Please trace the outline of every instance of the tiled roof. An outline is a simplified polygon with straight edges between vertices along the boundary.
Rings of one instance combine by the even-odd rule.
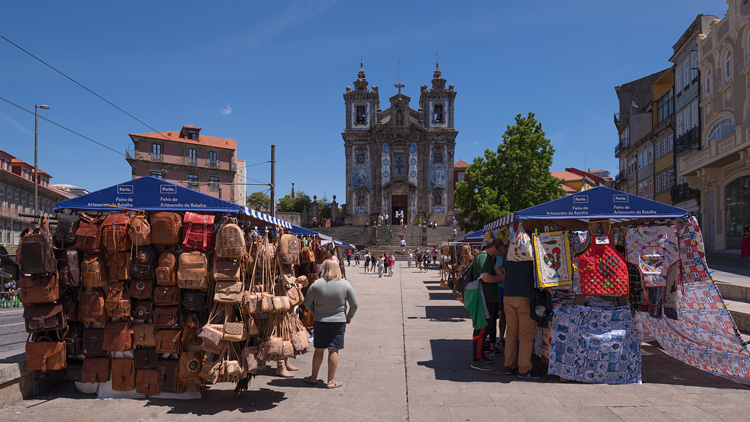
[[[454,164],[454,168],[468,168],[470,165],[464,161],[463,160],[459,160]]]
[[[558,172],[552,172],[551,174],[552,176],[564,181],[575,181],[582,180],[583,178],[584,177],[580,175],[569,171],[562,171]]]
[[[577,192],[575,189],[563,184],[561,187],[566,193],[573,193]]]
[[[203,135],[199,135],[197,140],[193,140],[179,137],[180,133],[175,131],[162,131],[164,132],[142,133],[136,133],[130,134],[131,137],[135,136],[144,137],[155,139],[161,139],[169,141],[214,147],[236,150],[236,140],[232,139],[215,137]]]

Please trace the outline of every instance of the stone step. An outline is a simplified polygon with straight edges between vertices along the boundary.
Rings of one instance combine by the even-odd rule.
[[[725,304],[732,315],[739,330],[742,333],[750,334],[750,303],[736,301],[724,299]]]
[[[25,352],[12,351],[0,353],[0,406],[5,407],[10,404],[17,401],[30,398],[43,393],[59,385],[64,381],[63,376],[63,371],[48,371],[44,373],[37,371],[30,371],[26,369],[25,362]]]

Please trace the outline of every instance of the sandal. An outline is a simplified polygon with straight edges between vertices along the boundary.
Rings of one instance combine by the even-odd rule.
[[[326,389],[333,389],[342,387],[342,382],[338,381],[336,381],[332,384],[330,384],[326,385]]]
[[[303,382],[310,385],[316,385],[318,384],[317,380],[312,380],[310,376],[308,376],[303,378]]]

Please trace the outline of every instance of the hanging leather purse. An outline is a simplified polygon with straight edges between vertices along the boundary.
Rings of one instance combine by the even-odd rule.
[[[86,357],[83,362],[82,375],[83,382],[92,383],[103,383],[109,381],[110,369],[110,361],[109,357]]]
[[[106,256],[106,262],[108,278],[116,280],[128,280],[130,277],[131,255],[129,250],[125,251],[108,252]]]
[[[208,262],[205,254],[199,251],[194,251],[190,252],[184,252],[179,255],[179,264],[177,274],[178,286],[183,289],[193,289],[204,290],[207,288],[208,272]]]
[[[216,281],[215,288],[214,301],[219,303],[240,304],[242,299],[243,283],[240,281]]]
[[[206,305],[206,292],[202,291],[188,290],[181,290],[181,301],[182,307],[188,311],[193,312],[201,312],[205,311]]]
[[[253,314],[259,312],[258,305],[258,294],[248,291],[244,291],[243,296],[242,305],[246,314],[248,315]]]
[[[106,267],[103,258],[98,254],[90,254],[85,256],[80,267],[81,277],[85,287],[96,288],[107,286],[107,278]]]
[[[26,357],[26,369],[31,370],[40,370],[45,373],[48,370],[59,370],[66,367],[66,347],[64,341],[54,341],[49,337],[41,336],[31,341],[31,335],[30,333],[25,347]]]
[[[43,304],[40,305],[24,307],[23,315],[25,322],[27,333],[57,330],[64,330],[68,327],[66,318],[64,317],[63,304]]]
[[[125,281],[109,283],[107,296],[105,303],[106,315],[111,318],[129,318],[131,315],[131,307],[130,296]]]
[[[130,391],[136,388],[135,377],[135,368],[133,359],[125,358],[117,358],[111,360],[112,378],[112,389],[115,391]]]
[[[148,320],[152,318],[153,314],[154,305],[151,300],[133,300],[132,305],[133,306],[132,313],[133,318],[139,320]]]
[[[116,352],[129,351],[132,347],[132,330],[130,322],[109,322],[105,327],[104,334],[103,350]]]
[[[166,353],[173,354],[180,353],[181,347],[180,339],[182,330],[156,330],[155,334],[156,348],[157,353]]]
[[[66,353],[70,356],[77,356],[82,354],[83,324],[79,322],[70,323],[70,324],[63,338],[66,344]]]
[[[139,279],[155,279],[155,273],[157,257],[156,253],[152,247],[148,246],[139,246],[131,262],[131,277]]]
[[[231,322],[227,319],[225,319],[223,330],[223,334],[222,339],[229,342],[238,342],[243,341],[247,339],[247,333],[245,323],[241,321],[237,322]]]
[[[291,310],[291,304],[288,296],[273,296],[272,298],[273,308],[273,312],[285,312]]]
[[[155,330],[153,324],[136,324],[132,326],[133,334],[133,344],[136,346],[148,346],[152,347],[156,345],[155,334]]]
[[[78,307],[78,320],[84,322],[89,322],[93,323],[97,322],[102,323],[106,322],[106,317],[104,303],[104,295],[98,290],[82,291]]]
[[[153,395],[157,395],[159,392],[159,372],[155,369],[138,369],[136,373],[136,390],[139,394],[143,394],[147,398]]]
[[[175,306],[168,307],[156,307],[154,311],[153,322],[155,328],[160,329],[164,329],[179,328],[180,324],[180,320],[179,307]]]
[[[291,341],[283,341],[282,346],[282,354],[284,358],[294,358],[295,356],[295,350]]]
[[[130,281],[130,287],[129,291],[132,298],[137,299],[151,299],[153,295],[154,281],[152,280],[146,280],[134,279]]]
[[[139,347],[134,350],[134,364],[136,368],[156,368],[158,364],[158,354],[154,348],[150,347]]]
[[[242,358],[244,366],[244,370],[249,373],[254,373],[258,368],[258,363],[256,358],[256,354],[258,351],[258,346],[245,346],[242,351]]]
[[[104,328],[86,328],[83,330],[82,349],[82,354],[85,356],[106,356],[107,352],[103,349],[104,339]]]
[[[51,303],[58,300],[60,296],[59,282],[55,272],[48,275],[38,275],[34,276],[22,275],[19,280],[19,301],[25,305]]]
[[[61,286],[66,287],[78,287],[80,284],[80,269],[78,256],[78,251],[74,249],[70,249],[66,250],[55,250],[55,254],[57,262],[58,277],[60,281]]]
[[[251,337],[254,336],[258,336],[259,334],[259,330],[254,318],[252,316],[248,316],[246,320],[247,331],[247,335]]]
[[[179,305],[180,301],[180,291],[179,287],[175,286],[156,286],[154,289],[154,301],[155,305],[160,306],[170,306]]]
[[[176,383],[178,375],[179,365],[179,360],[160,360],[157,369],[159,372],[159,390],[166,392],[174,392],[176,387]]]
[[[203,364],[204,358],[203,352],[181,352],[179,359],[179,378],[199,378]]]
[[[263,313],[274,312],[274,305],[273,300],[274,296],[268,293],[262,293],[261,299],[260,302],[260,312]]]

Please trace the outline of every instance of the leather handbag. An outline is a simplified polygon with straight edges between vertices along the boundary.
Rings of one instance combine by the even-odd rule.
[[[249,373],[254,373],[258,368],[258,363],[256,357],[258,350],[258,346],[245,346],[242,351],[242,358],[245,371]]]
[[[38,226],[32,231],[25,231],[21,235],[17,249],[17,259],[18,265],[22,274],[40,275],[43,274],[55,273],[57,266],[53,249],[52,237],[49,231],[48,218],[45,216],[40,219]]]
[[[130,391],[136,388],[135,377],[135,370],[134,359],[124,358],[116,358],[111,360],[112,380],[112,389],[115,391]]]
[[[132,298],[135,299],[151,299],[153,295],[154,284],[153,280],[146,280],[134,279],[130,281],[130,287],[129,291]]]
[[[159,387],[160,391],[173,392],[176,390],[176,386],[179,368],[179,360],[160,360],[158,364],[159,380]]]
[[[82,349],[83,329],[84,331],[83,323],[77,322],[71,322],[66,332],[63,337],[63,340],[66,344],[66,353],[70,356],[75,356],[82,355]]]
[[[79,213],[80,217],[78,229],[76,231],[75,249],[84,252],[99,252],[101,249],[101,233],[100,226],[104,219],[104,217],[93,217],[83,213]]]
[[[78,256],[78,251],[74,249],[69,249],[67,250],[55,250],[55,254],[57,262],[57,270],[60,283],[62,287],[78,287],[80,284],[80,268]]]
[[[158,364],[158,354],[155,348],[151,347],[139,347],[134,350],[134,364],[136,368],[156,368]]]
[[[304,352],[308,349],[309,345],[309,333],[305,330],[301,330],[291,335],[291,341],[294,348],[297,352]]]
[[[159,372],[155,369],[138,369],[136,373],[136,390],[139,394],[143,394],[147,398],[153,395],[157,395],[159,392]]]
[[[55,273],[47,275],[40,275],[34,276],[22,275],[19,280],[19,289],[20,287],[19,298],[20,302],[25,305],[32,304],[40,304],[51,303],[58,300],[60,296],[60,292],[58,279]]]
[[[295,356],[295,350],[291,341],[283,341],[282,346],[282,354],[284,358],[294,358]]]
[[[55,341],[48,337],[39,337],[32,341],[27,340],[25,348],[26,356],[26,369],[31,370],[40,370],[45,373],[48,370],[59,370],[65,368],[67,361],[65,341]],[[31,333],[28,338],[31,339]]]
[[[291,304],[288,296],[273,296],[272,300],[273,302],[273,312],[285,312],[291,310]]]
[[[27,333],[57,330],[64,330],[68,327],[67,320],[64,315],[62,304],[44,304],[40,305],[24,307],[23,315]]]
[[[106,356],[107,352],[103,349],[104,341],[104,328],[86,328],[83,330],[82,347],[82,354],[85,356]]]
[[[132,327],[130,322],[110,322],[106,324],[104,331],[104,335],[103,350],[120,352],[132,349]]]
[[[246,252],[245,237],[243,231],[236,223],[236,219],[232,218],[226,221],[219,229],[216,236],[215,253],[217,257],[236,258],[242,257]]]
[[[170,306],[179,305],[180,301],[180,288],[176,286],[160,286],[162,285],[154,287],[154,304],[158,306]]]
[[[130,220],[130,225],[128,231],[129,236],[133,245],[137,247],[143,245],[147,245],[151,243],[151,230],[146,214],[138,214],[132,216]]]
[[[153,301],[149,300],[133,300],[132,305],[132,315],[134,319],[141,320],[147,320],[151,319],[153,315],[154,305]]]
[[[205,310],[206,306],[206,292],[202,291],[188,290],[181,290],[181,301],[182,307],[188,311],[195,312],[201,312]]]
[[[204,359],[204,352],[181,352],[179,359],[179,370],[178,374],[180,379],[191,378],[198,378],[200,375]]]
[[[206,341],[218,346],[223,336],[223,324],[210,324],[210,323],[203,326],[198,336],[203,339],[205,344]]]
[[[160,329],[166,329],[179,328],[180,324],[180,320],[179,307],[175,306],[169,307],[156,307],[154,311],[153,323],[155,328]]]
[[[268,293],[262,293],[260,301],[260,312],[265,313],[274,312],[274,305],[273,300],[274,296]]]
[[[155,330],[153,324],[145,324],[136,324],[132,326],[133,334],[133,344],[136,346],[148,346],[152,347],[156,345],[155,334]]]
[[[101,235],[103,247],[107,252],[122,251],[129,251],[131,248],[131,241],[128,232],[130,221],[130,216],[126,213],[111,214],[106,216],[101,227]]]
[[[111,318],[129,318],[131,315],[131,302],[126,282],[122,281],[109,283],[107,297],[105,301],[105,307],[107,316]]]
[[[110,279],[121,280],[126,280],[130,279],[131,256],[129,251],[116,251],[107,253],[106,258],[107,274]]]
[[[178,214],[171,212],[158,212],[151,214],[149,218],[151,227],[151,243],[155,245],[168,246],[175,245],[180,243],[180,233],[182,226],[182,219]]]
[[[248,291],[244,291],[243,294],[242,305],[246,314],[248,315],[258,313],[259,311],[258,301],[259,295],[255,293]]]
[[[248,316],[246,320],[247,331],[247,335],[250,336],[258,336],[259,334],[259,330],[254,318],[252,316]]]
[[[68,289],[61,294],[62,298],[60,301],[63,307],[63,312],[67,321],[72,322],[77,321],[78,315],[78,307],[79,299],[77,289]]]
[[[223,328],[223,333],[222,340],[230,342],[238,342],[243,341],[247,339],[247,333],[245,323],[241,321],[239,322],[233,322],[225,321]]]
[[[215,286],[214,301],[219,303],[240,304],[242,299],[243,283],[240,281],[216,281]]]
[[[131,261],[131,277],[139,279],[153,279],[156,277],[155,273],[157,258],[157,254],[153,248],[149,246],[139,246],[136,251],[135,255]]]
[[[173,286],[177,285],[177,280],[176,276],[177,272],[177,260],[173,252],[165,251],[159,255],[158,261],[158,265],[156,269],[156,280],[158,285],[167,286]]]
[[[216,256],[215,255],[213,263],[213,277],[215,281],[236,281],[241,280],[242,260],[235,258],[224,258]]]
[[[173,354],[180,353],[181,347],[181,330],[173,330],[165,329],[163,330],[156,330],[155,335],[156,349],[157,353],[166,353]]]
[[[95,322],[104,323],[106,319],[103,294],[99,290],[82,291],[78,307],[78,320],[84,322],[89,322],[93,323]]]
[[[109,357],[86,357],[83,362],[82,371],[82,376],[83,382],[92,383],[103,383],[109,381],[110,369],[110,361]]]
[[[194,251],[190,252],[184,252],[179,255],[179,264],[177,272],[178,287],[185,289],[192,289],[205,290],[207,287],[208,262],[205,254],[199,251]]]
[[[97,254],[93,254],[91,255],[87,255],[83,260],[80,268],[81,276],[84,286],[92,288],[97,288],[107,286],[107,280],[106,267],[103,258]]]

